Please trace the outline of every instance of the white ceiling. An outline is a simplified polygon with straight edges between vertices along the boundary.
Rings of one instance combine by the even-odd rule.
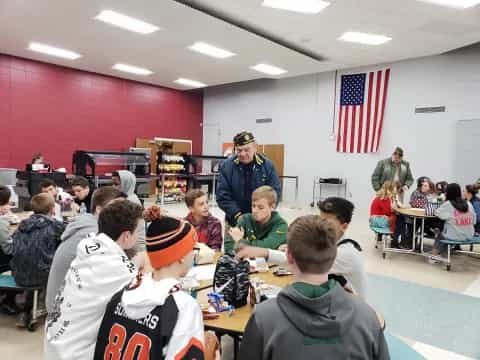
[[[261,61],[289,70],[283,77],[389,62],[440,53],[480,41],[480,5],[466,10],[449,9],[413,0],[331,0],[332,4],[318,15],[306,15],[261,7],[262,0],[195,0],[191,2],[207,6],[322,56],[328,60],[320,62],[198,11],[171,0],[84,0],[80,1],[58,0],[0,0],[0,52],[81,69],[179,89],[186,89],[172,82],[179,77],[189,78],[213,85],[244,81],[265,76],[248,68]],[[106,9],[114,10],[159,26],[162,30],[149,35],[139,35],[92,19],[101,11]],[[374,47],[351,44],[335,40],[345,31],[371,32],[390,36],[394,39],[385,45]],[[68,49],[83,54],[79,60],[71,61],[58,59],[26,50],[30,40]],[[195,41],[205,41],[239,54],[226,60],[215,59],[187,50]],[[112,70],[111,65],[120,62],[150,69],[155,73],[149,77],[132,76]]]

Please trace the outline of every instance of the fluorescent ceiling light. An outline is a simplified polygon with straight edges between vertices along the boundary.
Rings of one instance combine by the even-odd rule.
[[[339,40],[369,45],[381,45],[393,39],[387,36],[372,34],[356,32],[345,32],[339,39]]]
[[[235,54],[227,50],[222,49],[209,44],[204,42],[197,42],[187,48],[191,50],[207,55],[217,58],[221,58],[222,59],[234,56]]]
[[[268,7],[283,10],[309,14],[317,14],[331,4],[330,2],[319,0],[264,0],[261,6]]]
[[[138,75],[141,75],[146,76],[152,74],[153,72],[147,69],[133,66],[125,64],[117,63],[112,68],[119,71],[131,73]]]
[[[77,59],[81,57],[81,55],[72,51],[67,50],[47,45],[34,42],[32,42],[31,44],[30,42],[28,49],[30,50],[49,55],[63,58],[73,60]]]
[[[207,86],[207,85],[201,82],[194,80],[184,78],[180,78],[174,81],[175,83],[190,87],[198,88]]]
[[[130,31],[142,34],[149,34],[159,30],[159,27],[137,19],[109,10],[106,10],[99,13],[95,18],[96,19],[107,23],[112,25],[117,26]]]
[[[287,72],[286,70],[270,65],[261,63],[254,66],[250,67],[251,69],[270,75],[280,75],[285,73]]]
[[[472,7],[480,3],[480,0],[421,0],[419,1],[431,3],[442,6],[448,7],[465,9],[466,8]]]

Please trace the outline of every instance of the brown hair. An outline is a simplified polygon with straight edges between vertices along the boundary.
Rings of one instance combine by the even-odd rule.
[[[124,231],[128,231],[133,234],[135,232],[140,219],[142,219],[142,214],[143,210],[141,206],[128,200],[116,200],[105,207],[99,215],[98,224],[98,233],[104,233],[109,236],[112,240],[117,241],[118,239]]]
[[[337,253],[337,244],[338,230],[334,223],[317,215],[306,215],[298,218],[290,225],[287,236],[288,249],[301,272],[313,274],[326,274],[331,268],[335,260]]]
[[[46,193],[40,193],[34,196],[33,196],[30,202],[31,202],[31,207],[35,214],[40,214],[47,215],[51,212],[55,205],[55,203],[54,199],[50,194]]]
[[[266,199],[268,201],[269,205],[276,205],[277,201],[277,193],[272,187],[265,185],[256,189],[252,194],[252,202],[255,201],[262,199]]]
[[[471,194],[473,195],[471,196],[476,196],[480,189],[480,184],[472,184],[470,185],[466,185],[466,191]]]
[[[91,213],[94,213],[97,206],[104,208],[109,202],[115,199],[120,198],[126,199],[127,195],[119,190],[111,186],[103,186],[94,191],[92,196],[91,207]]]
[[[77,176],[72,180],[71,184],[72,188],[74,186],[79,186],[83,188],[85,188],[89,187],[89,183],[87,179],[81,176]]]
[[[396,186],[394,182],[389,180],[384,182],[381,188],[377,193],[377,198],[378,196],[381,200],[388,199],[393,200],[395,199],[396,191],[397,191]]]
[[[10,190],[7,186],[1,185],[0,186],[0,206],[3,206],[9,203],[11,195],[11,191]]]
[[[35,153],[34,155],[33,153],[32,160],[32,164],[37,160],[43,157],[42,153]]]
[[[206,195],[202,190],[198,189],[192,189],[188,191],[185,196],[185,200],[187,207],[193,207],[196,199]]]

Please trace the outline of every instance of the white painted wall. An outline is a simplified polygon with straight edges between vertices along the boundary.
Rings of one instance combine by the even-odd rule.
[[[379,152],[375,154],[340,154],[335,152],[335,142],[329,141],[332,126],[334,85],[334,73],[325,73],[279,80],[261,80],[217,87],[206,90],[204,98],[204,154],[219,154],[222,142],[231,140],[235,133],[245,129],[253,132],[260,143],[285,144],[285,175],[300,175],[300,198],[305,204],[311,202],[312,181],[314,176],[333,177],[347,177],[349,184],[349,192],[359,212],[367,213],[371,199],[374,194],[370,184],[370,177],[377,161],[390,155],[396,145],[404,148],[406,160],[410,161],[414,177],[429,175],[435,180],[454,181],[455,125],[458,120],[480,118],[480,46],[448,54],[390,64],[391,74],[384,126]],[[415,114],[413,109],[417,106],[446,105],[446,112],[434,114]],[[255,118],[273,118],[272,124],[255,124]],[[371,67],[351,70],[347,72],[369,71],[379,67]]]

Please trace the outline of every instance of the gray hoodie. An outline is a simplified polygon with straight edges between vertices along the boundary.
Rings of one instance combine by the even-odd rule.
[[[467,201],[468,208],[468,212],[461,212],[454,208],[454,207],[450,201],[446,201],[435,211],[435,215],[439,218],[445,221],[443,232],[444,238],[451,240],[466,241],[464,240],[471,239],[474,235],[474,226],[476,223],[476,213],[471,203]]]
[[[384,337],[383,330],[373,309],[357,297],[348,293],[336,284],[327,292],[320,297],[312,298],[305,297],[290,286],[282,290],[276,299],[272,299],[258,305],[246,328],[241,346],[240,355],[241,360],[274,360],[333,359],[389,359],[388,348]]]
[[[77,253],[77,247],[81,240],[85,239],[90,234],[96,234],[98,231],[98,220],[96,216],[87,213],[82,215],[76,216],[72,220],[67,226],[61,238],[62,241],[55,253],[49,275],[47,287],[46,300],[46,306],[49,313],[52,308],[55,297],[65,278],[65,276],[72,262],[75,258]]]
[[[2,249],[3,253],[7,255],[11,255],[13,251],[13,241],[9,231],[9,227],[10,225],[8,218],[5,216],[0,216],[0,248]]]
[[[136,177],[132,172],[125,170],[119,170],[118,172],[120,179],[120,190],[127,195],[127,199],[137,204],[142,205],[138,197],[135,193],[136,181]],[[134,248],[125,251],[129,258],[133,258],[136,254],[140,252],[144,252],[146,248],[145,243],[145,221],[141,220],[138,226],[138,231],[137,233],[138,239],[137,243]]]

